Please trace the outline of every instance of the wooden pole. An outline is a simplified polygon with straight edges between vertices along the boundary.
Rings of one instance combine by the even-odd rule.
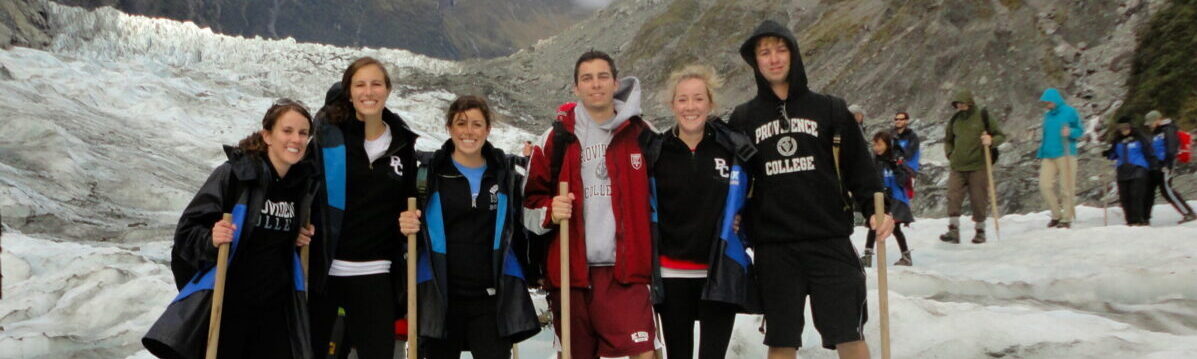
[[[213,291],[207,347],[205,357],[208,359],[215,359],[217,355],[224,293],[228,262],[229,250],[230,245],[227,242],[218,246],[218,251],[216,267],[216,276]],[[226,212],[223,216],[222,221],[232,223],[232,214]]]
[[[418,318],[416,284],[417,261],[418,259],[416,234],[409,234],[407,237],[407,302],[407,326],[408,338],[407,357],[413,359],[418,358]],[[408,197],[408,211],[415,211],[417,206],[415,197]]]
[[[880,317],[881,343],[882,359],[890,359],[889,313],[888,304],[887,268],[886,251],[886,246],[882,238],[878,238],[877,254],[878,272],[879,311]],[[884,194],[880,192],[874,193],[874,226],[879,225],[885,220]]]
[[[310,252],[311,243],[309,241],[308,245],[301,247],[300,252],[301,265],[303,276],[303,281],[305,292],[305,297],[310,297],[309,278]],[[301,221],[302,223],[301,231],[306,229],[310,224],[310,209]]]
[[[996,197],[995,184],[993,178],[991,155],[989,147],[982,145],[985,158],[989,197],[992,211],[992,215],[994,219],[995,234],[995,238],[1000,240],[1000,217]]]
[[[1108,201],[1110,184],[1108,182],[1102,181],[1103,191],[1103,195],[1101,200],[1103,207],[1103,226],[1109,226],[1108,215]]]
[[[559,229],[560,233],[559,259],[560,261],[560,278],[561,320],[560,318],[561,327],[562,359],[568,359],[571,357],[571,349],[570,310],[571,312],[570,290],[571,280],[569,270],[570,265],[569,250],[569,219],[561,220]],[[559,185],[559,195],[567,195],[569,192],[568,182],[561,181]]]

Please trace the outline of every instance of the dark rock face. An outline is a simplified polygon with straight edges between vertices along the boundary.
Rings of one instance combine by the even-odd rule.
[[[8,0],[0,3],[0,47],[19,46],[35,48],[46,48],[50,43],[51,37],[49,33],[45,4],[38,0]]]

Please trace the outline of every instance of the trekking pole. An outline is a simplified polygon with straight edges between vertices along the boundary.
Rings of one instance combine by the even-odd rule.
[[[303,280],[305,297],[310,297],[309,279],[309,274],[310,252],[311,243],[309,241],[308,245],[301,247],[300,252],[301,265],[303,276]],[[306,229],[310,224],[310,211],[305,214],[301,222],[302,224],[301,230]]]
[[[992,215],[994,219],[995,235],[996,239],[1000,240],[1000,220],[996,198],[996,192],[993,178],[991,153],[988,145],[982,145],[983,149],[986,167],[986,173],[989,187],[988,190],[992,211]]]
[[[561,325],[560,331],[561,333],[562,353],[561,358],[565,359],[569,359],[571,351],[570,310],[570,286],[571,282],[569,274],[569,219],[561,221],[559,225],[560,237],[559,255],[560,267],[560,278],[561,317],[560,321]],[[568,182],[561,181],[559,185],[559,195],[566,195],[569,191]]]
[[[1068,209],[1072,214],[1070,221],[1075,222],[1077,221],[1075,213],[1076,212],[1075,193],[1076,173],[1071,162],[1068,158],[1071,154],[1069,150],[1069,140],[1067,136],[1062,136],[1061,141],[1061,146],[1063,150],[1063,157],[1062,155],[1064,171],[1062,176],[1059,176],[1059,186],[1060,192],[1066,192],[1064,191],[1065,186],[1064,179],[1069,177],[1068,174],[1071,174],[1073,191],[1070,193],[1062,193],[1060,200],[1061,208],[1065,200],[1063,196],[1069,196],[1074,199],[1073,207]],[[1079,158],[1076,159],[1079,165]]]
[[[227,273],[229,250],[229,243],[224,243],[218,246],[218,251],[216,267],[216,276],[213,290],[207,348],[205,357],[208,359],[216,359],[217,353],[220,330],[220,326],[226,277]],[[222,216],[222,221],[232,223],[232,214],[226,213]]]
[[[408,342],[407,358],[417,358],[418,339],[417,326],[418,320],[416,290],[416,266],[418,255],[416,251],[417,249],[416,234],[408,234],[407,239],[407,319]],[[415,197],[408,197],[408,211],[415,211],[417,206]]]
[[[889,317],[888,298],[886,247],[883,238],[878,239],[879,244],[877,249],[878,265],[878,285],[881,339],[882,359],[890,359]],[[874,193],[874,226],[879,226],[885,219],[884,195],[880,192]]]
[[[1103,207],[1103,220],[1104,226],[1109,226],[1108,221],[1108,201],[1110,184],[1106,181],[1102,181],[1103,190],[1103,194],[1101,200]]]

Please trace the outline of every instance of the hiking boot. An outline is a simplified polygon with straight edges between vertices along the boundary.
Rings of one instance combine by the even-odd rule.
[[[942,234],[939,238],[940,240],[945,242],[957,244],[960,243],[960,239],[959,228],[956,226],[949,225],[947,233]]]
[[[902,255],[900,259],[893,264],[896,266],[912,266],[911,250],[902,251]]]
[[[864,254],[861,258],[862,263],[865,268],[870,268],[872,263],[872,259],[874,252],[872,249],[868,249],[866,248],[864,252]]]
[[[1060,222],[1060,223],[1056,225],[1056,228],[1064,229],[1068,229],[1071,228],[1071,224],[1068,222]]]
[[[1196,220],[1197,220],[1197,214],[1188,214],[1183,217],[1178,223],[1178,224],[1182,224]]]
[[[972,243],[977,244],[981,244],[986,242],[986,238],[985,231],[982,229],[977,229],[974,238],[972,239]]]
[[[1047,225],[1047,228],[1052,228],[1056,227],[1062,223],[1060,221],[1056,219],[1052,219]]]

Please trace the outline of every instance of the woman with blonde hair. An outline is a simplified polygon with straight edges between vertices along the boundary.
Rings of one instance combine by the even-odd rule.
[[[745,201],[747,177],[740,167],[755,151],[747,137],[730,129],[725,122],[712,114],[717,105],[715,92],[723,81],[709,65],[689,65],[671,74],[661,97],[666,101],[675,118],[675,126],[649,140],[648,149],[657,216],[654,276],[663,289],[654,296],[661,319],[667,353],[671,357],[692,358],[694,322],[701,322],[699,358],[725,358],[736,312],[751,310],[749,271],[751,264],[732,222]]]

